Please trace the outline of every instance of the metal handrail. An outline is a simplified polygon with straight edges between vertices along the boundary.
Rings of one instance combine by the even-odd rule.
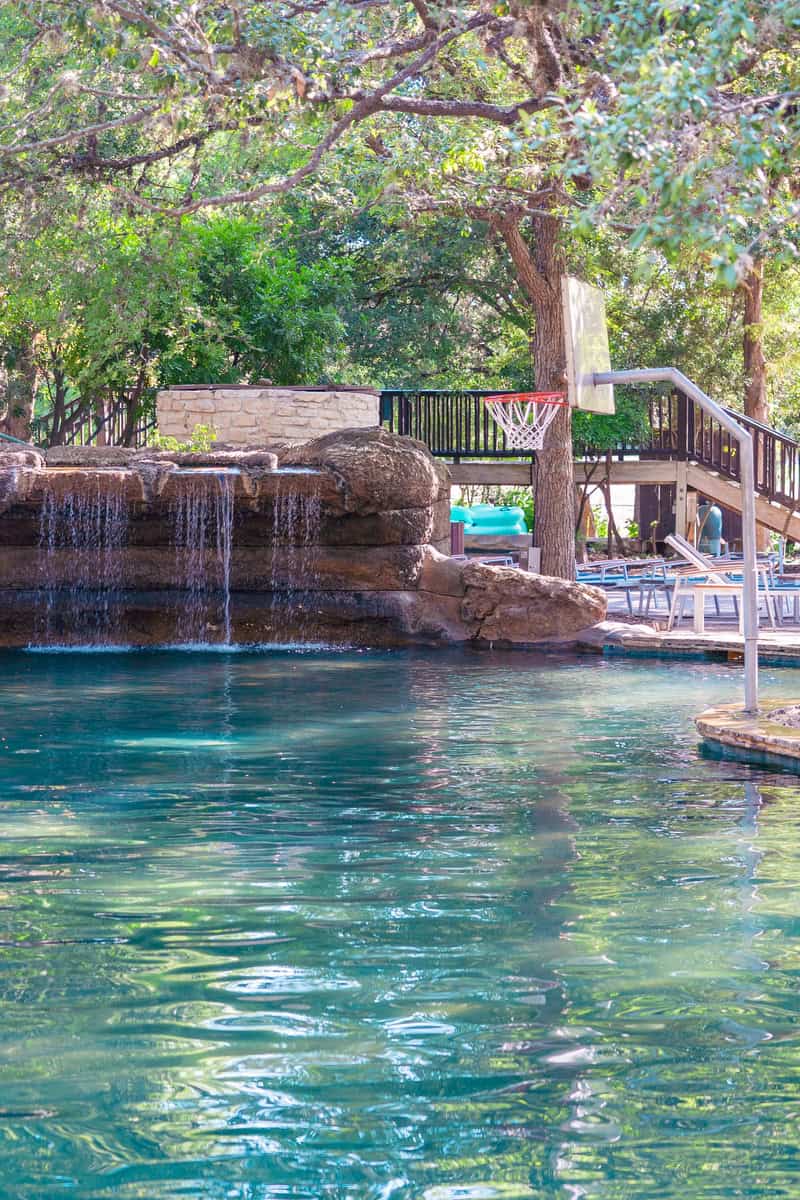
[[[758,713],[758,583],[756,546],[755,461],[753,434],[680,371],[670,367],[596,373],[593,378],[595,385],[629,383],[634,384],[669,383],[683,396],[689,399],[720,426],[737,442],[739,450],[738,466],[741,491],[743,578],[744,682],[744,712],[750,714]]]

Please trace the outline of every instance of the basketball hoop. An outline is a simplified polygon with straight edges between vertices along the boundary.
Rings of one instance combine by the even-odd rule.
[[[546,432],[560,408],[568,405],[565,392],[543,391],[486,396],[484,401],[494,420],[505,433],[507,444],[510,449],[530,452],[542,449]]]

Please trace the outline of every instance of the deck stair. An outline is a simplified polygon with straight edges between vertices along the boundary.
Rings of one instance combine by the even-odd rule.
[[[728,478],[718,472],[694,463],[689,463],[687,473],[688,486],[726,508],[741,513],[741,488],[739,482]],[[800,512],[778,501],[772,500],[757,491],[756,502],[756,518],[758,523],[773,531],[794,541],[800,542]]]

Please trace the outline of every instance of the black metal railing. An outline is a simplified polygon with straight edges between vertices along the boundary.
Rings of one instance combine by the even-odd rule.
[[[493,420],[483,400],[488,395],[510,394],[499,391],[457,390],[386,390],[381,393],[381,423],[392,432],[413,437],[424,442],[434,455],[458,460],[463,457],[494,458],[521,458],[520,451],[507,448],[505,435]]]
[[[389,430],[423,440],[434,455],[458,461],[463,458],[498,459],[527,457],[507,447],[504,433],[494,423],[483,399],[500,391],[457,390],[447,391],[395,389],[381,393],[381,422]],[[737,444],[728,431],[686,395],[651,392],[647,398],[647,432],[636,445],[621,442],[612,448],[617,459],[629,457],[664,458],[697,462],[733,480],[740,480],[740,465]],[[732,410],[726,410],[753,435],[756,487],[760,494],[793,510],[800,508],[800,443],[771,427]],[[590,440],[575,450],[578,458],[590,457],[609,448],[592,446]]]
[[[621,446],[617,452],[620,457],[636,454],[645,455],[649,458],[670,458],[682,461],[694,461],[738,482],[740,478],[740,462],[737,443],[730,433],[713,417],[683,394],[651,397],[649,408],[649,435],[640,446]],[[753,436],[756,490],[769,499],[794,509],[800,505],[800,446],[797,441],[771,427],[732,409],[726,409]]]

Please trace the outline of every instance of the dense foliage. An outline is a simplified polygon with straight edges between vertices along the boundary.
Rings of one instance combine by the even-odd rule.
[[[794,0],[672,3],[619,0],[388,0],[280,0],[223,6],[204,0],[187,7],[177,0],[25,0],[0,8],[0,194],[5,228],[1,318],[7,415],[25,424],[33,393],[67,435],[79,413],[123,406],[127,425],[151,402],[155,386],[173,379],[315,381],[336,377],[381,384],[554,386],[564,371],[557,280],[566,267],[605,287],[615,366],[676,363],[720,398],[763,415],[771,399],[781,422],[792,425],[798,406],[798,373],[792,331],[797,305],[800,5]],[[569,413],[553,425],[541,458],[542,528],[555,548],[551,569],[566,570],[572,555],[566,513],[571,482]],[[595,441],[608,444],[642,418],[635,401],[612,422],[588,421]],[[580,418],[574,437],[587,440],[587,419]],[[754,287],[765,274],[765,307]]]
[[[735,284],[742,257],[795,245],[794,144],[798,131],[796,53],[800,16],[795,0],[665,3],[660,0],[559,0],[441,3],[436,0],[231,4],[200,0],[188,9],[178,0],[25,0],[3,11],[6,119],[0,144],[5,189],[18,191],[66,173],[89,180],[108,179],[140,206],[181,210],[279,195],[319,175],[330,181],[345,162],[344,188],[368,170],[376,186],[391,184],[439,205],[498,203],[561,211],[582,229],[615,220],[631,231],[633,245],[651,243],[677,254],[690,242],[706,249],[729,283]]]
[[[458,225],[440,215],[411,223],[372,213],[334,222],[329,213],[286,204],[263,219],[214,214],[165,225],[152,217],[114,213],[105,205],[94,205],[51,220],[32,235],[3,242],[0,333],[7,379],[17,363],[36,373],[37,412],[55,414],[54,434],[66,436],[87,412],[115,404],[138,414],[151,412],[156,387],[181,382],[316,382],[340,379],[379,386],[522,387],[531,384],[530,313],[502,249],[478,220]],[[627,251],[617,235],[574,240],[570,266],[606,290],[613,361],[621,367],[675,362],[723,401],[739,405],[742,390],[741,313],[737,298],[716,284],[712,268],[698,263],[677,271],[656,251]],[[770,392],[778,422],[794,430],[800,408],[800,365],[793,331],[800,299],[800,279],[794,269],[782,269],[768,290],[765,338],[771,367]],[[642,406],[621,394],[616,419],[575,416],[575,442],[602,445],[641,431]]]
[[[67,219],[62,214],[32,236],[4,244],[2,259],[5,300],[0,318],[0,334],[7,374],[26,368],[31,378],[30,392],[51,440],[65,440],[92,413],[97,421],[122,412],[131,434],[138,418],[151,410],[156,388],[174,383],[268,379],[277,384],[324,375],[343,343],[344,325],[338,306],[348,287],[346,265],[331,259],[299,264],[291,248],[267,243],[259,226],[240,218],[220,217],[211,222],[185,222],[175,227],[146,218],[117,215],[96,205]]]

